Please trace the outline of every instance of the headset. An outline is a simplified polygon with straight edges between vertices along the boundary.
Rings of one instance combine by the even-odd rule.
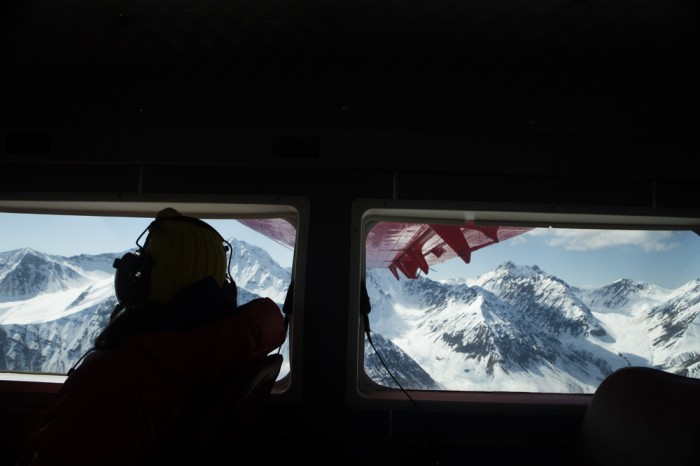
[[[149,240],[150,235],[146,237],[145,243],[141,245],[140,240],[151,228],[163,222],[176,221],[184,221],[213,231],[220,238],[228,255],[228,259],[223,287],[228,294],[233,296],[234,301],[237,305],[237,288],[235,282],[230,274],[230,265],[232,253],[232,245],[222,237],[220,233],[207,223],[197,218],[179,215],[179,216],[166,217],[152,221],[149,225],[139,236],[135,242],[139,249],[134,253],[129,252],[114,260],[113,266],[116,270],[114,284],[118,304],[112,314],[112,318],[116,317],[122,310],[141,306],[149,302],[149,293],[150,275],[153,262],[145,250]]]

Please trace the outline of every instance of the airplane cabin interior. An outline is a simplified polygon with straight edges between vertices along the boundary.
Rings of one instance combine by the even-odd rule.
[[[569,394],[545,387],[536,393],[498,388],[392,388],[392,381],[367,370],[371,343],[389,345],[378,335],[401,330],[382,321],[381,294],[431,277],[442,253],[468,265],[497,246],[514,244],[532,228],[566,227],[700,231],[697,158],[700,153],[700,4],[690,0],[397,0],[255,0],[61,0],[4,0],[0,9],[0,213],[153,217],[159,209],[171,205],[199,218],[240,218],[294,249],[285,376],[276,382],[257,423],[251,424],[247,461],[293,465],[328,461],[371,466],[476,465],[649,464],[645,459],[671,458],[678,465],[697,462],[698,418],[679,413],[697,413],[700,400],[694,368],[700,351],[683,353],[687,377],[679,392],[658,388],[657,381],[620,382],[617,390],[638,395],[639,407],[620,408],[619,416],[638,416],[637,422],[617,422],[617,433],[596,423],[612,414],[588,413],[594,390]],[[6,376],[0,380],[0,463],[13,466],[60,384]],[[370,257],[372,247],[402,240],[398,231],[411,232],[400,258],[393,249]],[[14,337],[0,320],[3,371],[10,373],[8,350]],[[645,425],[648,406],[669,414],[652,420],[670,427],[661,432]],[[376,287],[368,271],[375,266],[391,273]],[[445,334],[432,342],[458,345]],[[477,350],[464,342],[462,355]],[[465,229],[484,243],[471,243]],[[700,326],[694,313],[686,325]]]

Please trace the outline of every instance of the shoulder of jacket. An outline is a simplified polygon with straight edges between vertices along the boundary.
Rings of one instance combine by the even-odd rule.
[[[260,297],[252,300],[240,306],[239,305],[239,310],[244,311],[259,309],[264,308],[270,309],[274,309],[280,311],[279,306],[271,299],[267,297]]]

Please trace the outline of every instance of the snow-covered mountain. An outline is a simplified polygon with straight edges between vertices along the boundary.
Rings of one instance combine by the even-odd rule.
[[[126,252],[66,257],[46,254],[27,248],[0,253],[0,370],[58,373],[66,373],[92,345],[95,337],[105,326],[112,311],[117,304],[113,286],[114,274],[113,262]],[[231,273],[238,286],[240,304],[261,296],[269,297],[282,306],[291,277],[291,271],[281,267],[262,249],[231,237],[229,241],[233,250]]]
[[[617,368],[629,365],[653,366],[692,377],[700,377],[700,317],[700,281],[695,280],[675,290],[668,290],[651,284],[622,279],[602,288],[586,290],[576,288],[534,266],[519,266],[507,261],[496,269],[469,282],[457,280],[441,283],[422,276],[415,280],[398,280],[387,270],[369,270],[366,281],[372,308],[370,319],[372,331],[387,338],[397,346],[391,352],[403,351],[439,385],[452,390],[559,392],[570,393],[592,393],[603,378]],[[385,385],[395,385],[384,371],[372,379]],[[423,388],[421,383],[403,388]]]
[[[76,288],[90,283],[97,279],[108,276],[111,272],[107,271],[107,262],[110,268],[114,257],[107,254],[96,256],[78,256],[67,258],[45,254],[29,248],[0,253],[0,302],[32,299],[42,293],[53,293]]]
[[[652,366],[694,377],[700,377],[700,280],[694,280],[673,291],[652,284],[623,279],[601,288],[584,290],[574,287],[534,266],[520,266],[508,262],[474,280],[456,279],[441,283],[422,276],[415,280],[398,280],[387,270],[369,270],[366,279],[372,310],[370,314],[372,342],[365,342],[365,370],[371,379],[385,386],[418,389],[591,393],[605,376],[626,364]],[[65,373],[91,345],[116,304],[113,288],[113,261],[124,253],[64,257],[49,255],[28,248],[0,253],[0,370]],[[290,281],[290,270],[280,266],[262,249],[231,237],[232,248],[231,273],[238,286],[240,304],[259,296],[269,296],[282,307]]]
[[[239,290],[239,303],[247,302],[254,297],[265,296],[270,298],[281,306],[284,302],[291,278],[291,270],[280,266],[264,249],[232,238],[229,242],[233,250],[231,258],[231,274],[235,281]],[[251,296],[245,295],[247,291]]]
[[[366,339],[364,347],[365,360],[364,365],[365,371],[370,379],[382,385],[394,388],[430,390],[440,390],[445,388],[434,380],[417,362],[388,339],[379,334],[373,334],[371,343]]]

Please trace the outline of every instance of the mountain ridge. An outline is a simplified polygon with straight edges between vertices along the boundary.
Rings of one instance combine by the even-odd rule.
[[[694,280],[672,291],[648,283],[625,279],[594,289],[579,289],[535,266],[522,266],[509,261],[473,280],[456,279],[440,282],[421,276],[414,280],[398,280],[387,270],[369,270],[365,276],[372,309],[370,314],[372,346],[365,340],[365,370],[372,381],[391,387],[427,390],[478,390],[589,393],[614,369],[628,365],[649,365],[696,377],[700,376],[700,352],[693,336],[700,325],[700,280]],[[124,253],[113,253],[65,257],[46,254],[28,248],[0,253],[0,370],[65,372],[90,346],[116,304],[113,289],[113,260]],[[260,296],[270,296],[281,307],[291,279],[291,269],[280,267],[265,250],[232,238],[231,273],[238,285],[240,304]],[[391,375],[380,361],[387,362]]]

